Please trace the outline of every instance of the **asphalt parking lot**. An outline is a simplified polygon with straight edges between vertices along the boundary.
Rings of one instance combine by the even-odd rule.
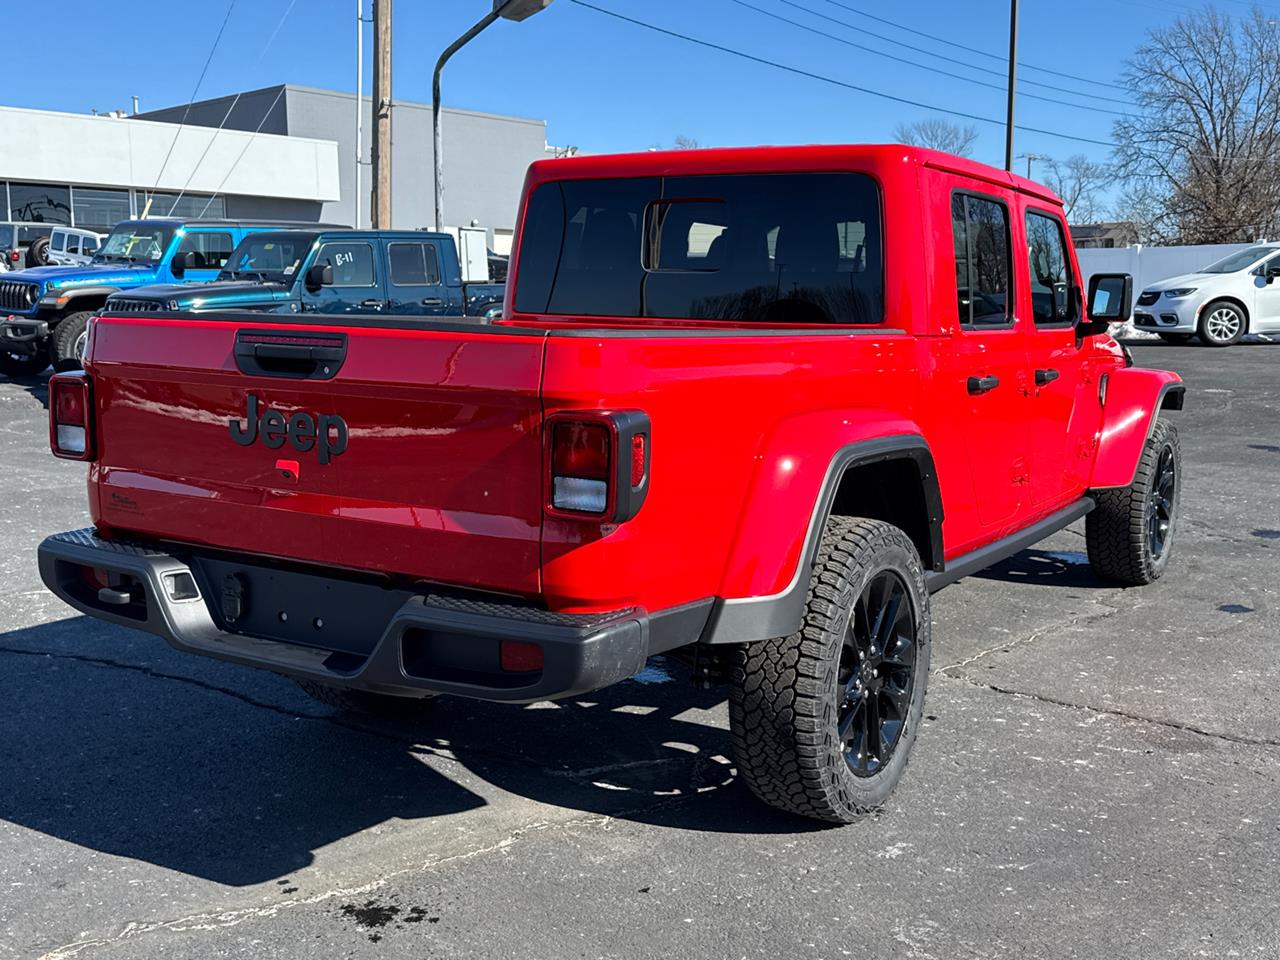
[[[1176,554],[1168,575],[1151,588],[1127,591],[1100,585],[1085,563],[1082,529],[1073,529],[935,597],[935,648],[926,724],[903,784],[881,816],[841,830],[781,816],[756,803],[733,774],[722,696],[694,690],[678,666],[658,660],[639,678],[579,702],[523,708],[444,700],[407,722],[351,720],[312,702],[287,679],[174,653],[158,639],[79,617],[41,588],[32,558],[43,534],[85,525],[83,467],[48,456],[43,384],[0,381],[0,460],[8,502],[0,528],[0,957],[89,958],[670,958],[1271,957],[1280,956],[1280,814],[1280,495],[1280,345],[1246,344],[1229,350],[1135,345],[1138,363],[1177,369],[1188,383],[1187,409],[1177,417],[1186,469]]]

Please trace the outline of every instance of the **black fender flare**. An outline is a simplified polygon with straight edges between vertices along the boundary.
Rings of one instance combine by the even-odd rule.
[[[769,596],[741,598],[717,598],[700,637],[700,642],[714,644],[750,642],[789,635],[799,629],[803,620],[809,577],[825,525],[830,515],[843,477],[850,469],[892,460],[910,460],[916,464],[921,480],[929,520],[930,556],[921,558],[926,570],[943,570],[943,503],[932,453],[924,437],[917,434],[905,434],[855,442],[839,449],[831,458],[810,519],[800,559],[789,583],[782,591]]]

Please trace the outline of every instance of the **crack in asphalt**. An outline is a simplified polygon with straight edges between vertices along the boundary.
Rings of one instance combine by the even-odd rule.
[[[1151,717],[1122,709],[1072,701],[1048,695],[1014,689],[987,682],[964,673],[942,673],[945,678],[960,681],[972,686],[997,693],[1096,714],[1101,714],[1162,727],[1222,741],[1251,746],[1280,748],[1280,739],[1266,738],[1255,738],[1214,731],[1191,724]]]
[[[1063,622],[1044,627],[1023,637],[1011,639],[981,651],[955,663],[937,668],[930,672],[935,675],[957,676],[950,671],[957,671],[978,661],[992,654],[1027,645],[1061,629],[1069,629],[1078,625],[1107,618],[1121,611],[1121,607],[1096,598],[1092,601],[1099,606],[1104,608],[1104,612],[1078,614]],[[1134,608],[1140,605],[1140,601],[1135,601]]]
[[[227,910],[204,911],[169,920],[144,922],[128,921],[115,935],[77,940],[54,948],[41,954],[36,960],[67,960],[85,951],[109,946],[152,933],[178,933],[226,929],[250,920],[272,918],[285,911],[322,903],[337,897],[361,896],[386,887],[390,882],[406,875],[426,873],[451,864],[507,849],[523,840],[526,835],[552,829],[568,829],[591,826],[606,827],[617,815],[607,815],[557,821],[538,821],[516,828],[500,840],[472,850],[397,870],[362,885],[339,887],[306,897],[272,903],[268,905]],[[620,816],[634,811],[625,811]]]

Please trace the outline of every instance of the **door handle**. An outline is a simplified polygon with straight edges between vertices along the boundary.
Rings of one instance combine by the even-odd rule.
[[[999,384],[999,378],[990,374],[989,376],[977,377],[972,376],[967,379],[967,390],[970,395],[980,395],[995,389]]]
[[[376,299],[367,299],[360,302],[359,306],[363,308],[373,309],[376,310],[381,309],[383,301]]]
[[[1049,368],[1043,368],[1041,369],[1036,369],[1034,375],[1034,381],[1037,386],[1044,386],[1053,381],[1059,378],[1060,374],[1057,369]]]
[[[443,299],[436,297],[428,297],[421,300],[421,305],[426,306],[438,306],[444,303]]]

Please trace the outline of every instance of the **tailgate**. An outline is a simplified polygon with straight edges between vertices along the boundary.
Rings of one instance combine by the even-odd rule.
[[[461,325],[336,320],[332,325],[207,316],[172,318],[132,315],[97,319],[89,362],[98,413],[99,458],[93,469],[99,524],[141,535],[519,594],[537,593],[541,508],[540,384],[543,334]]]

